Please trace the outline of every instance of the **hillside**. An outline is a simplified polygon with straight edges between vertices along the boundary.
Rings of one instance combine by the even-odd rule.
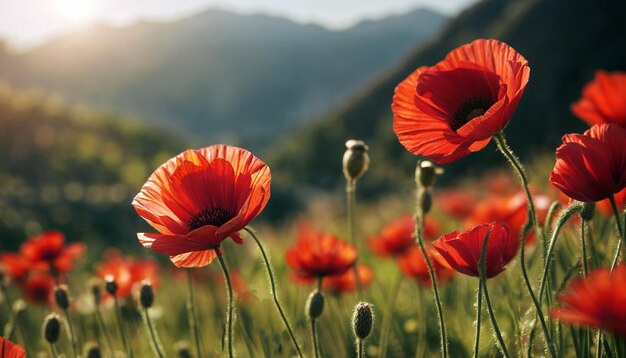
[[[439,31],[446,19],[442,15],[423,9],[376,21],[366,21],[342,31],[333,31],[319,26],[299,24],[285,19],[263,15],[240,15],[220,10],[212,9],[188,18],[169,23],[142,22],[126,28],[117,28],[101,25],[59,38],[6,61],[0,61],[0,78],[4,77],[11,85],[21,88],[35,87],[60,94],[72,102],[83,102],[92,107],[137,115],[204,141],[245,142],[247,147],[257,148],[311,118],[317,117],[344,101],[357,90],[396,64],[398,60]]]
[[[496,38],[510,44],[528,59],[531,69],[531,79],[518,108],[505,132],[512,146],[524,160],[529,161],[533,153],[551,152],[559,145],[561,134],[584,129],[583,123],[572,116],[568,105],[579,97],[583,85],[592,78],[596,69],[626,70],[626,23],[622,20],[626,10],[626,3],[613,1],[603,2],[588,0],[517,0],[484,0],[464,12],[450,23],[436,39],[418,48],[400,65],[371,87],[364,90],[347,104],[337,109],[322,120],[276,146],[271,162],[276,176],[287,182],[298,182],[320,187],[334,187],[342,182],[341,161],[345,139],[358,138],[368,141],[372,158],[371,168],[362,185],[366,191],[397,190],[397,184],[411,185],[410,176],[414,169],[416,159],[399,144],[392,129],[392,115],[390,107],[395,86],[419,66],[435,64],[454,48],[477,38]],[[482,168],[505,163],[495,151],[495,144],[491,144],[486,149],[447,166],[445,180],[451,180],[469,172],[475,172]]]

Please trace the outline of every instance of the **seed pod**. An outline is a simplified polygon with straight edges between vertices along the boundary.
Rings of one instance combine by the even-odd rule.
[[[594,216],[595,210],[596,205],[595,202],[586,202],[583,204],[583,208],[580,214],[581,218],[587,221],[592,220]]]
[[[420,208],[423,214],[426,214],[431,210],[432,206],[432,195],[429,189],[421,189],[418,193],[418,197]]]
[[[373,326],[374,318],[372,308],[370,304],[366,302],[359,302],[356,306],[353,314],[352,321],[352,326],[354,335],[359,339],[363,340],[367,338],[371,332]]]
[[[434,183],[437,175],[443,174],[443,169],[437,166],[433,163],[429,161],[425,160],[419,162],[416,168],[416,179],[422,187],[428,188],[431,187]]]
[[[150,282],[146,280],[142,281],[142,286],[140,290],[140,301],[141,305],[145,308],[149,308],[153,305],[154,301],[154,292]]]
[[[180,341],[174,344],[174,350],[176,353],[176,357],[181,358],[192,358],[193,356],[191,353],[188,342],[184,341]]]
[[[347,149],[343,156],[343,172],[345,177],[348,182],[353,182],[359,179],[367,170],[369,166],[370,160],[368,152],[368,147],[364,141],[351,139],[345,143]]]
[[[63,285],[60,285],[55,287],[54,292],[54,296],[57,306],[63,310],[68,310],[69,308],[69,299],[68,295],[67,286]]]
[[[83,350],[83,356],[87,358],[101,358],[102,356],[100,349],[96,342],[87,342],[84,347]]]
[[[60,335],[61,329],[61,323],[59,318],[57,314],[51,312],[46,318],[44,322],[43,329],[43,335],[46,341],[51,344],[55,344],[58,340]]]
[[[311,320],[319,318],[323,312],[325,300],[323,293],[315,289],[308,297],[305,309],[307,315]]]
[[[105,283],[106,281],[105,287],[106,291],[110,294],[114,296],[115,296],[116,293],[118,289],[118,286],[113,276],[109,275],[105,277]]]

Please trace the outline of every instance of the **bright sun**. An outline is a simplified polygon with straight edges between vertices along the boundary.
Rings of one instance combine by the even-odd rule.
[[[69,21],[77,23],[82,23],[89,22],[92,18],[95,12],[95,9],[93,0],[54,0],[55,7],[59,14]]]

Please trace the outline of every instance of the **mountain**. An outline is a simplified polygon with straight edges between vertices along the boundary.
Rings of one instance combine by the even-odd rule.
[[[483,0],[450,21],[438,37],[418,48],[400,65],[382,77],[378,82],[362,91],[350,101],[295,135],[276,145],[269,161],[275,176],[285,183],[298,183],[327,188],[334,187],[343,182],[341,171],[341,157],[345,149],[344,142],[350,138],[364,139],[369,144],[372,163],[360,186],[367,193],[398,190],[398,185],[412,186],[411,178],[417,158],[406,151],[399,143],[392,129],[392,114],[390,107],[395,86],[420,66],[435,64],[454,48],[478,38],[495,38],[506,42],[527,58],[531,69],[530,81],[518,108],[505,131],[509,143],[525,162],[530,162],[536,154],[553,152],[560,143],[560,137],[565,133],[582,131],[586,126],[569,112],[570,103],[579,98],[584,84],[591,79],[597,69],[626,70],[626,22],[622,21],[626,10],[626,1],[562,0]],[[490,144],[487,148],[446,166],[444,180],[455,180],[468,173],[474,173],[488,166],[507,164],[495,150],[495,144]]]
[[[281,18],[263,15],[240,15],[216,9],[212,9],[188,18],[168,23],[142,22],[126,28],[97,25],[79,32],[58,38],[39,47],[0,63],[0,76],[18,88],[35,87],[60,94],[69,100],[146,118],[162,126],[201,138],[203,142],[225,141],[231,143],[245,142],[246,147],[254,149],[264,144],[273,142],[277,136],[301,125],[308,119],[318,117],[334,106],[341,103],[357,90],[393,66],[417,45],[430,38],[441,29],[446,19],[440,14],[424,9],[375,21],[365,21],[343,31],[334,31],[315,25],[304,25]]]

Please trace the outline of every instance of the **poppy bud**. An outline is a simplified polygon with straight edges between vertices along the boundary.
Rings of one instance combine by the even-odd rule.
[[[585,202],[584,201],[582,210],[580,214],[580,215],[582,219],[588,221],[593,219],[594,214],[596,205],[595,202]]]
[[[423,214],[427,214],[430,210],[432,207],[432,195],[429,189],[423,189],[418,192],[418,197],[420,208]]]
[[[344,154],[343,159],[343,172],[348,182],[353,182],[360,178],[367,170],[369,166],[370,160],[368,152],[368,147],[364,141],[351,139],[345,143],[347,149]]]
[[[363,340],[367,338],[371,332],[373,325],[374,317],[372,309],[370,304],[366,302],[359,302],[355,307],[352,319],[352,326],[354,335],[359,339]]]
[[[61,286],[56,286],[54,290],[54,296],[57,306],[63,310],[68,310],[69,308],[69,299],[68,295],[67,286],[63,285],[59,285]]]
[[[179,341],[181,342],[177,342],[174,346],[174,349],[176,353],[176,357],[181,358],[192,358],[193,356],[191,353],[188,343],[185,341]]]
[[[153,290],[150,282],[146,280],[142,281],[142,286],[140,290],[140,302],[143,308],[149,308],[153,305],[154,301],[154,292]]]
[[[325,301],[323,293],[315,289],[309,296],[306,304],[305,311],[309,318],[313,320],[318,318],[323,313],[324,305]]]
[[[57,314],[51,312],[46,318],[44,322],[43,329],[43,335],[46,341],[51,344],[55,344],[58,340],[60,335],[61,329],[61,323],[59,318]]]
[[[115,296],[116,293],[118,289],[118,286],[113,276],[109,275],[105,277],[105,283],[106,281],[105,287],[106,291],[110,294],[114,296]]]
[[[99,346],[94,342],[89,342],[87,343],[86,343],[83,349],[83,356],[86,358],[101,358],[102,356]]]

